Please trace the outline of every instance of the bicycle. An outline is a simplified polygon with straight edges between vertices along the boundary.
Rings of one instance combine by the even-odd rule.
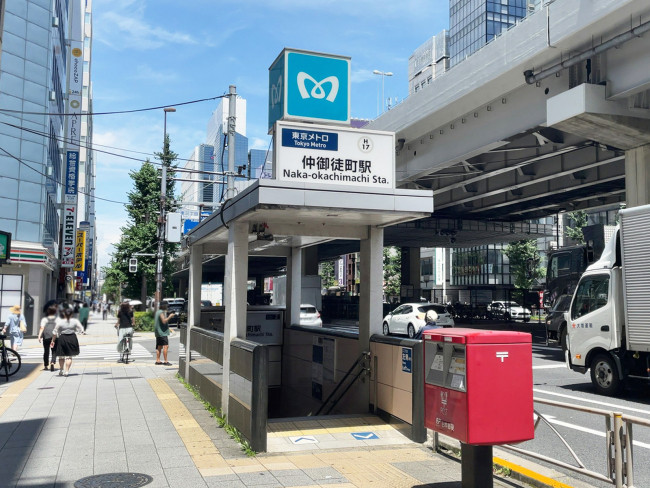
[[[14,350],[6,346],[5,343],[6,335],[0,333],[0,339],[2,342],[0,357],[0,371],[4,371],[4,375],[6,378],[7,383],[10,376],[14,375],[21,367],[21,356]]]
[[[132,347],[132,343],[133,333],[126,333],[123,337],[120,342],[121,354],[120,359],[117,361],[121,363],[128,364],[129,362],[129,357]]]

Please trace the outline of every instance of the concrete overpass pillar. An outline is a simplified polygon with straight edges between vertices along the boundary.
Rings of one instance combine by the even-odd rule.
[[[292,249],[291,262],[291,286],[287,285],[287,296],[291,295],[291,297],[288,301],[286,311],[290,317],[290,323],[296,325],[300,323],[300,309],[301,297],[302,275],[302,267],[303,253],[301,248],[295,247]],[[286,271],[289,275],[289,270]]]
[[[192,328],[200,325],[201,295],[202,273],[202,265],[203,245],[195,245],[190,247],[189,282],[188,310],[187,329],[187,334],[185,348],[186,353],[184,375],[185,380],[189,382],[189,373],[191,357],[190,341]]]
[[[360,241],[360,286],[359,309],[359,353],[369,351],[370,345],[369,339],[372,334],[382,334],[383,288],[383,228],[369,227],[368,238]]]
[[[625,154],[625,175],[626,199],[627,207],[634,207],[650,203],[650,145],[644,145],[636,148],[627,150]]]
[[[317,246],[310,246],[302,249],[302,261],[303,275],[318,275],[318,250]]]
[[[400,300],[402,303],[406,302],[419,301],[420,297],[420,248],[410,247],[403,247],[401,250],[401,280],[402,290],[400,293]],[[403,295],[403,290],[409,291]]]
[[[231,222],[228,234],[228,251],[226,257],[224,279],[224,302],[225,308],[224,331],[223,369],[222,390],[222,411],[228,419],[230,366],[230,345],[233,338],[246,338],[246,320],[247,308],[246,304],[247,294],[248,262],[248,222]]]

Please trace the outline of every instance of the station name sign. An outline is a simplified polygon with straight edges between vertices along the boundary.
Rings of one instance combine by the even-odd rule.
[[[274,167],[276,172],[276,179],[284,181],[296,181],[304,183],[332,184],[384,188],[394,188],[394,133],[362,130],[307,124],[276,122],[276,131],[280,141],[276,146]]]

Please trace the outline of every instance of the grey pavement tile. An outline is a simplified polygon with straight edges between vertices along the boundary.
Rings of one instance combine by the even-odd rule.
[[[318,481],[319,483],[328,482],[332,482],[332,480],[338,480],[341,482],[347,482],[345,476],[335,469],[331,467],[325,467],[321,468],[309,468],[301,470],[314,481]]]
[[[276,476],[277,481],[283,486],[286,487],[304,486],[309,485],[313,483],[312,479],[306,475],[300,475],[296,476]]]
[[[205,487],[207,486],[199,472],[196,468],[190,467],[175,467],[173,468],[164,468],[164,474],[170,486],[182,486],[201,487]]]
[[[150,462],[155,463],[160,463],[160,458],[156,450],[152,448],[152,449],[132,450],[126,451],[126,458],[129,464],[133,463],[138,464],[142,464]]]
[[[270,473],[266,471],[257,471],[259,472],[242,473],[238,473],[239,479],[247,485],[254,483],[261,485],[274,484],[279,483],[277,479]],[[281,484],[278,486],[282,486]]]
[[[205,480],[206,483],[209,488],[246,488],[246,486],[243,482],[238,479],[237,480],[225,479],[221,476],[216,476],[212,477],[206,477]]]
[[[29,476],[11,480],[2,479],[3,486],[31,486],[41,488],[50,487],[54,487],[56,478],[55,476]]]

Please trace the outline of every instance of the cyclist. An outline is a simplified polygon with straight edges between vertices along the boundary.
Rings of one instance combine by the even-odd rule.
[[[132,341],[134,321],[134,314],[131,305],[127,302],[123,302],[120,306],[117,316],[118,320],[115,326],[118,330],[118,335],[119,337],[117,347],[118,352],[122,354],[126,347],[130,352],[132,348]],[[122,362],[121,357],[117,362]]]

